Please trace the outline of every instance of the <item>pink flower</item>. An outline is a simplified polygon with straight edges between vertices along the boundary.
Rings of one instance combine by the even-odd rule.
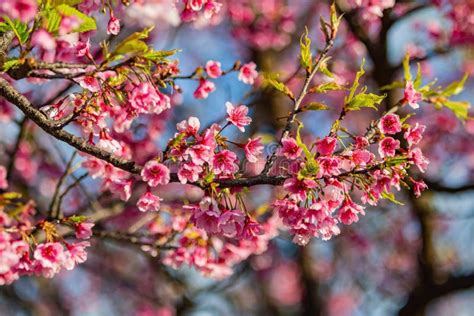
[[[237,159],[236,154],[228,150],[223,150],[215,154],[213,160],[213,170],[214,174],[218,175],[220,174],[225,175],[229,175],[233,174],[237,172],[239,168],[237,164]]]
[[[300,200],[306,200],[307,194],[307,193],[310,189],[314,188],[318,185],[317,184],[314,180],[308,179],[304,179],[300,180],[296,178],[290,178],[284,181],[283,187],[285,190],[291,193],[291,195]]]
[[[411,179],[411,180],[413,184],[413,190],[416,197],[418,197],[420,196],[422,191],[426,190],[428,187],[423,180],[417,181],[413,179]]]
[[[250,137],[248,141],[244,146],[245,154],[248,161],[252,163],[254,163],[258,161],[258,157],[263,151],[264,147],[261,141],[261,137],[256,137],[258,138],[250,139]]]
[[[120,197],[120,199],[124,201],[128,201],[129,200],[131,196],[131,192],[132,180],[122,179],[113,179],[109,184],[109,190],[113,193],[118,193]]]
[[[207,162],[207,163],[211,162],[212,158],[214,154],[212,149],[209,146],[198,144],[191,147],[186,150],[186,154],[189,155],[193,163],[197,165],[202,165]]]
[[[410,127],[404,134],[404,137],[407,141],[409,145],[410,146],[418,144],[421,140],[422,139],[422,135],[424,132],[426,128],[427,127],[423,125],[419,125],[419,123],[416,123],[415,126]]]
[[[44,29],[39,29],[33,34],[31,42],[33,46],[35,46],[47,51],[56,49],[56,41],[52,35]]]
[[[167,109],[171,108],[170,99],[168,96],[163,94],[156,89],[153,85],[147,82],[142,82],[132,90],[129,97],[131,106],[140,113],[150,113],[159,114]]]
[[[352,159],[356,165],[361,166],[366,166],[372,159],[372,154],[367,150],[357,149],[353,151],[352,155]]]
[[[94,223],[89,223],[83,222],[85,223],[80,223],[75,226],[75,235],[77,239],[89,239],[92,235],[93,234],[92,229],[95,225]]]
[[[379,148],[378,150],[379,154],[382,158],[387,157],[391,157],[395,156],[395,152],[400,146],[400,141],[393,139],[395,138],[389,137],[385,137],[379,144]]]
[[[0,3],[0,13],[4,14],[12,19],[18,19],[24,22],[28,22],[32,20],[36,16],[38,7],[36,0],[2,0]]]
[[[164,165],[155,160],[149,160],[145,165],[142,170],[141,175],[143,181],[147,182],[150,187],[155,187],[159,185],[164,185],[169,183],[170,179],[170,172],[168,168]]]
[[[248,113],[248,108],[244,105],[240,105],[236,107],[233,106],[231,102],[226,102],[227,113],[228,115],[227,121],[231,123],[237,127],[241,132],[242,132],[246,131],[244,127],[250,124],[252,120],[250,117],[246,116]]]
[[[411,81],[407,81],[404,93],[404,100],[414,109],[420,108],[418,103],[422,100],[422,94],[414,89],[413,82]]]
[[[229,210],[222,213],[219,217],[218,226],[222,234],[226,237],[231,238],[235,238],[241,235],[245,224],[245,216],[241,212],[233,210],[233,211]]]
[[[190,182],[192,183],[197,182],[199,178],[199,174],[203,171],[202,167],[200,165],[196,165],[192,162],[187,162],[189,163],[184,163],[180,165],[178,172],[178,177],[180,181],[183,184],[187,184],[185,183]]]
[[[76,56],[79,57],[87,56],[89,59],[93,59],[93,58],[90,52],[90,41],[88,38],[86,42],[78,41],[74,46],[76,50]]]
[[[93,93],[100,91],[100,84],[98,80],[98,79],[93,76],[82,76],[84,77],[79,77],[75,79],[76,83],[77,81],[81,87],[88,90]]]
[[[324,156],[328,156],[333,154],[336,148],[337,143],[337,139],[333,137],[326,137],[316,142],[316,149],[320,154]]]
[[[205,68],[207,73],[210,78],[217,78],[221,76],[222,74],[221,63],[217,61],[210,60],[206,63],[206,67]]]
[[[4,190],[8,188],[7,175],[7,171],[5,167],[4,166],[0,166],[0,189],[2,189]]]
[[[80,242],[71,244],[66,244],[66,247],[67,251],[65,252],[67,265],[65,265],[66,269],[70,270],[74,268],[75,264],[79,264],[85,262],[87,259],[87,253],[84,248],[90,247],[90,243],[85,241],[82,241],[84,242]]]
[[[294,138],[290,137],[286,137],[281,140],[282,147],[278,149],[277,153],[279,156],[283,156],[291,160],[293,160],[297,159],[301,155],[303,150],[298,146],[296,141]]]
[[[176,125],[178,131],[184,133],[188,136],[193,136],[197,135],[198,132],[200,127],[200,122],[198,118],[194,117],[189,117],[188,121],[184,120],[179,123],[177,123],[177,127]]]
[[[345,225],[349,225],[353,223],[358,221],[358,214],[366,215],[363,207],[355,203],[350,199],[346,199],[343,204],[339,211],[338,216],[339,221]]]
[[[256,65],[254,62],[250,62],[241,66],[240,71],[238,76],[238,80],[243,82],[246,84],[253,85],[255,81],[255,80],[258,76],[258,72],[256,70]]]
[[[418,168],[420,171],[424,173],[429,163],[429,160],[425,158],[420,148],[413,148],[409,153],[409,157]]]
[[[194,93],[194,97],[197,99],[206,99],[211,92],[215,91],[216,88],[214,83],[210,81],[203,79],[201,79],[197,88]]]
[[[120,31],[120,21],[115,16],[111,15],[111,17],[108,23],[107,28],[107,34],[118,35]]]
[[[153,194],[149,191],[147,191],[141,196],[137,202],[137,206],[138,208],[141,212],[154,211],[158,211],[160,207],[160,203],[162,200],[161,198]]]
[[[246,239],[251,240],[258,236],[263,234],[264,232],[261,224],[260,224],[254,220],[246,216],[246,220],[245,225],[242,232],[242,238]]]
[[[200,11],[203,7],[207,0],[188,0],[186,5],[194,11]]]
[[[385,134],[395,134],[401,131],[402,128],[398,115],[394,114],[387,114],[381,118],[378,124],[378,126],[381,132]]]
[[[34,252],[34,257],[40,264],[44,268],[57,268],[61,264],[64,259],[64,252],[63,247],[60,243],[56,242],[43,243],[38,245]]]

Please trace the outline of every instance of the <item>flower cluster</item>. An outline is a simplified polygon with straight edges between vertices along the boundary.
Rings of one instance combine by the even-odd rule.
[[[62,269],[72,270],[77,265],[87,260],[86,248],[91,244],[87,241],[68,242],[59,237],[55,225],[50,222],[40,221],[35,224],[34,220],[35,210],[31,202],[23,205],[18,202],[19,195],[4,192],[0,197],[0,285],[10,284],[23,275],[41,275],[50,279]],[[75,236],[77,240],[89,239],[92,235],[92,228],[94,224],[85,222],[80,218],[65,218],[60,222],[75,230]],[[35,232],[44,231],[45,241],[38,242],[38,235],[34,236]],[[20,213],[13,207],[20,205]]]

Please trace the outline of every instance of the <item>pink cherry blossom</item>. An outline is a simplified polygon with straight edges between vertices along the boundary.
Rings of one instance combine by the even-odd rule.
[[[90,51],[90,41],[88,38],[86,42],[78,41],[74,46],[76,50],[76,56],[79,57],[87,56],[89,59],[93,59],[91,54]]]
[[[413,179],[411,179],[411,180],[413,184],[413,191],[416,197],[420,197],[422,191],[426,190],[428,187],[423,180],[417,181]]]
[[[421,140],[422,139],[422,135],[424,132],[427,126],[421,125],[417,122],[414,126],[410,126],[404,134],[404,137],[407,141],[410,146],[418,144]]]
[[[65,253],[67,265],[65,265],[66,269],[70,270],[73,269],[76,264],[84,263],[87,259],[87,253],[84,248],[90,247],[90,243],[86,241],[82,241],[84,242],[79,242],[70,244],[66,244],[66,248],[67,250]]]
[[[217,78],[221,76],[222,74],[221,63],[217,61],[209,60],[206,64],[206,72],[210,78]]]
[[[245,132],[245,126],[249,125],[250,124],[252,120],[251,118],[247,116],[248,112],[248,108],[244,105],[240,105],[236,107],[234,107],[232,103],[228,102],[226,102],[226,106],[228,117],[227,116],[227,121],[231,123],[237,127],[241,132]]]
[[[141,212],[154,211],[158,211],[160,207],[160,203],[162,200],[161,198],[155,195],[152,192],[148,191],[141,196],[137,202],[137,206],[138,208]]]
[[[219,218],[218,225],[220,231],[225,237],[234,238],[241,235],[245,224],[245,218],[244,214],[238,211],[234,210],[230,211],[230,210],[222,213]]]
[[[407,81],[404,92],[404,100],[414,109],[420,108],[418,102],[422,101],[422,94],[414,89],[413,82],[411,81]]]
[[[332,155],[334,152],[336,148],[337,143],[337,139],[333,137],[326,137],[316,142],[316,149],[318,153],[324,156]]]
[[[216,88],[215,84],[213,82],[203,79],[201,79],[197,88],[194,93],[194,97],[197,99],[205,99],[208,97],[209,93],[212,93]]]
[[[81,87],[88,90],[93,93],[100,91],[101,89],[100,83],[98,79],[93,76],[89,75],[86,76],[75,78],[76,83],[77,81]]]
[[[281,142],[282,146],[278,149],[277,154],[277,155],[286,157],[288,159],[294,160],[300,157],[303,151],[297,144],[296,140],[294,138],[290,137],[286,137],[281,140]]]
[[[93,235],[92,228],[96,225],[93,223],[82,222],[84,223],[80,223],[75,226],[75,234],[76,238],[81,239],[88,239]]]
[[[143,82],[138,85],[134,87],[129,96],[131,106],[140,113],[150,113],[159,114],[164,111],[171,108],[170,99],[167,95],[163,94],[156,89],[151,83]]]
[[[112,35],[118,35],[120,31],[120,21],[115,16],[111,15],[110,19],[107,26],[107,34]]]
[[[344,202],[338,213],[338,215],[339,221],[346,225],[349,225],[353,223],[358,221],[358,214],[365,215],[365,212],[363,207],[354,203],[351,199],[347,198]]]
[[[109,184],[109,189],[110,191],[119,195],[121,200],[126,201],[130,200],[131,194],[132,180],[124,179],[112,179]]]
[[[420,148],[412,148],[409,153],[409,157],[418,168],[421,172],[425,172],[427,167],[429,163],[429,160],[425,158]]]
[[[2,0],[0,3],[0,13],[9,17],[13,19],[18,19],[24,22],[28,22],[32,20],[37,15],[38,5],[36,0]]]
[[[228,150],[222,150],[214,155],[213,160],[213,170],[216,175],[230,175],[235,173],[238,171],[239,167],[237,163],[238,162],[236,154]]]
[[[289,192],[295,197],[300,200],[305,200],[307,196],[307,192],[311,189],[316,187],[317,183],[313,180],[309,179],[304,179],[300,180],[296,178],[290,178],[286,180],[285,181],[283,185],[284,189]]]
[[[241,66],[240,71],[238,76],[238,80],[243,82],[246,84],[253,85],[255,81],[255,80],[258,76],[258,72],[256,70],[256,65],[254,62],[250,62]]]
[[[5,167],[4,166],[0,166],[0,189],[2,189],[4,190],[8,188],[7,175],[7,171]]]
[[[189,182],[193,183],[198,181],[200,173],[202,173],[203,169],[200,165],[195,164],[192,162],[188,162],[180,165],[178,172],[178,178],[182,184],[185,184]]]
[[[381,118],[378,124],[378,126],[381,132],[388,135],[393,134],[400,132],[402,128],[398,115],[394,114],[387,114]]]
[[[64,259],[64,250],[62,245],[58,242],[48,242],[50,243],[39,244],[36,248],[34,252],[34,257],[39,263],[43,268],[54,268],[59,267]]]
[[[382,158],[395,156],[395,151],[400,148],[400,141],[393,139],[395,138],[389,137],[387,137],[380,141],[378,150],[379,154]]]
[[[254,163],[258,161],[258,157],[263,151],[264,147],[261,141],[261,137],[256,137],[258,138],[250,139],[250,137],[248,141],[244,146],[244,148],[246,157],[249,162]]]
[[[177,123],[177,130],[184,133],[188,136],[196,136],[199,130],[200,126],[200,122],[198,118],[194,117],[190,117],[187,121],[185,120],[184,120],[179,123]]]
[[[155,187],[159,185],[164,185],[169,183],[170,179],[170,173],[169,168],[155,160],[149,160],[145,165],[142,170],[141,175],[143,181],[147,182],[150,187]]]

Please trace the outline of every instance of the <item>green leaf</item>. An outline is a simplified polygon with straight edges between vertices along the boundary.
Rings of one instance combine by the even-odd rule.
[[[292,99],[294,99],[294,96],[292,92],[285,84],[281,82],[276,79],[271,78],[266,76],[265,81],[272,86],[277,90],[283,93]]]
[[[466,120],[468,117],[468,111],[471,107],[470,103],[469,102],[459,101],[445,101],[444,106],[450,109],[456,116],[457,117],[462,120]]]
[[[347,88],[342,85],[340,85],[337,83],[333,81],[332,82],[328,82],[317,86],[310,89],[309,92],[312,93],[325,93],[329,91],[337,91],[346,90]]]
[[[22,196],[22,194],[17,192],[8,192],[0,195],[2,199],[7,200],[20,199]]]
[[[57,32],[59,28],[62,17],[58,12],[57,10],[53,9],[45,11],[45,18],[47,22],[46,27],[47,31],[51,33]]]
[[[410,56],[407,52],[403,61],[404,77],[406,81],[412,81],[412,77],[410,69]]]
[[[150,32],[153,28],[148,28],[140,32],[136,32],[132,34],[126,38],[120,43],[119,43],[115,49],[109,57],[110,59],[119,55],[132,54],[144,53],[148,51],[149,46],[142,40],[148,38]]]
[[[361,78],[365,73],[364,67],[365,65],[365,59],[363,59],[361,64],[360,69],[356,74],[353,85],[350,90],[350,92],[349,96],[345,98],[345,104],[346,104],[350,103],[352,99],[353,99],[357,89],[358,89],[360,83],[359,82]]]
[[[69,217],[68,216],[67,221],[69,221],[73,223],[80,223],[85,222],[88,218],[86,216],[80,215],[73,215]]]
[[[0,25],[0,30],[3,32],[10,30],[12,30],[19,41],[21,45],[22,44],[26,43],[29,37],[30,31],[27,24],[15,19],[16,20],[12,20],[7,16],[3,16],[4,22],[1,27]]]
[[[400,88],[404,88],[405,86],[405,84],[403,82],[399,81],[395,81],[390,84],[383,86],[379,89],[382,91],[387,91]]]
[[[385,191],[386,192],[382,192],[381,197],[390,201],[395,204],[400,205],[404,205],[403,203],[395,199],[395,197],[393,193],[389,193]]]
[[[335,78],[335,75],[329,70],[327,66],[327,61],[331,58],[327,57],[321,63],[319,67],[319,71],[325,75],[330,78]]]
[[[301,65],[308,73],[312,71],[312,60],[311,45],[311,41],[309,37],[308,36],[308,29],[309,28],[305,27],[305,34],[302,35],[300,39],[300,61]]]
[[[465,74],[461,80],[460,81],[456,81],[447,86],[442,92],[443,97],[444,96],[448,96],[457,95],[463,91],[465,83],[468,78],[468,74]]]
[[[158,51],[152,50],[142,55],[143,58],[156,62],[164,60],[164,59],[173,55],[181,51],[178,49],[174,49],[172,50],[168,50]]]
[[[300,122],[298,126],[298,127],[295,140],[296,140],[297,145],[302,149],[308,161],[314,161],[314,156],[309,150],[307,146],[302,142],[300,132],[303,127],[304,127],[303,123]]]
[[[310,103],[304,106],[302,110],[303,111],[316,111],[325,110],[329,110],[329,108],[326,104],[319,102],[310,102]]]
[[[65,4],[71,6],[75,6],[85,1],[83,0],[50,0],[49,3],[53,6],[62,5],[60,4]]]
[[[414,87],[415,89],[419,89],[421,85],[422,81],[422,79],[421,66],[419,62],[417,65],[417,74],[414,83]]]
[[[387,95],[380,96],[375,94],[369,93],[370,94],[361,93],[352,98],[352,99],[346,106],[346,110],[348,111],[355,110],[359,110],[362,108],[367,107],[375,109],[377,109],[376,105],[378,105],[383,101],[386,96]]]
[[[89,31],[94,30],[97,28],[95,20],[91,17],[83,13],[75,8],[70,6],[66,4],[61,4],[55,7],[55,9],[61,14],[67,16],[73,16],[78,18],[78,19],[82,21],[82,22],[79,27],[73,30],[73,32],[80,32],[80,33]]]

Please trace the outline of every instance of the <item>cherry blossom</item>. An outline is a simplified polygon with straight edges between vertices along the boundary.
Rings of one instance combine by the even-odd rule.
[[[246,84],[253,85],[255,81],[255,80],[258,76],[258,73],[256,69],[256,65],[254,62],[250,62],[241,66],[240,71],[238,77],[239,80]]]
[[[155,187],[159,185],[164,185],[169,183],[170,179],[170,172],[168,168],[164,165],[155,160],[149,160],[145,165],[141,173],[142,179],[143,181],[147,182],[150,187]]]
[[[227,121],[231,123],[237,127],[241,132],[245,132],[245,126],[249,125],[251,123],[252,119],[248,116],[247,117],[248,112],[248,108],[244,105],[240,105],[236,107],[231,103],[230,102],[226,102],[226,107],[228,116]]]

